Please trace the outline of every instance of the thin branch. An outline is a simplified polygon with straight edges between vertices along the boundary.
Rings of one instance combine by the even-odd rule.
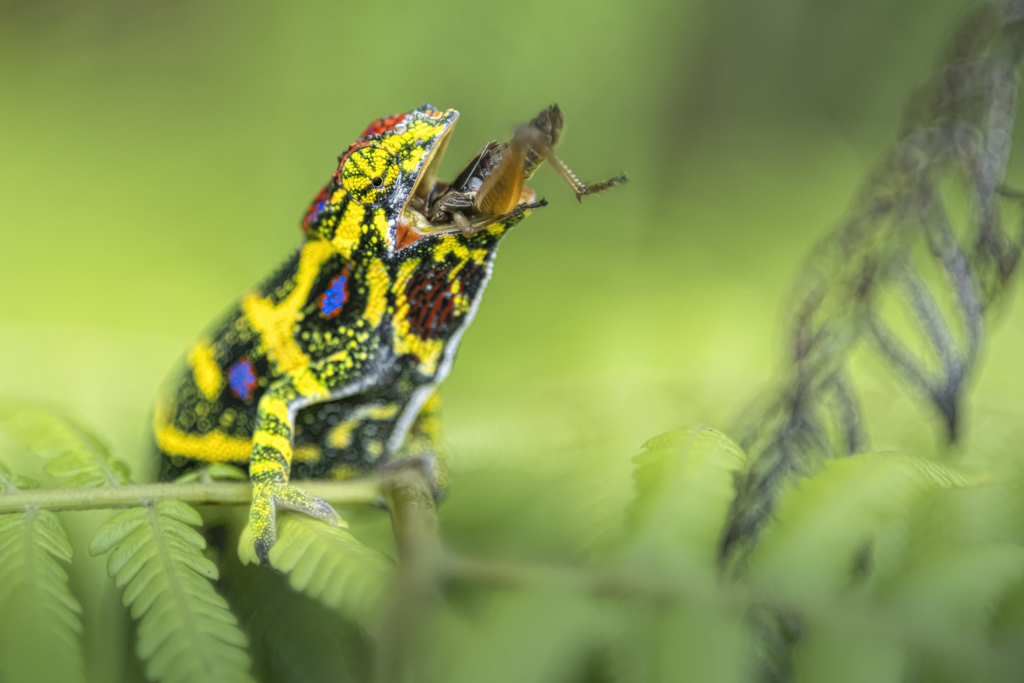
[[[410,564],[427,563],[434,569],[441,552],[435,499],[429,483],[430,477],[419,460],[415,460],[388,474],[381,480],[380,485],[387,507],[391,514],[394,533],[400,557],[405,562]]]
[[[248,505],[252,499],[250,483],[174,484],[170,483],[92,488],[40,489],[0,494],[0,514],[20,512],[28,508],[41,508],[56,512],[63,511],[124,508],[140,506],[163,500],[175,500],[196,505]],[[376,478],[346,482],[299,481],[299,486],[312,495],[335,505],[374,505],[382,502],[381,481]]]
[[[409,667],[418,648],[418,638],[422,637],[424,618],[434,603],[440,598],[439,587],[443,557],[434,495],[430,485],[431,477],[424,460],[410,460],[386,475],[381,482],[384,498],[392,519],[392,526],[400,560],[396,586],[383,621],[377,656],[376,680],[382,683],[400,683],[409,679]]]

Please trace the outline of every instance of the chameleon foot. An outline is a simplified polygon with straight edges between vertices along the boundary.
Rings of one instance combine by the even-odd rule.
[[[337,514],[327,502],[311,496],[297,487],[286,484],[255,484],[253,491],[253,499],[250,510],[250,527],[253,535],[256,554],[262,563],[268,563],[269,552],[276,540],[275,518],[277,509],[285,509],[298,511],[315,518],[325,520],[333,526],[338,522]]]

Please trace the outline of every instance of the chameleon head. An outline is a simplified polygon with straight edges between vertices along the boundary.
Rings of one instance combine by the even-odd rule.
[[[506,229],[525,216],[530,209],[547,204],[544,200],[536,202],[536,193],[523,185],[543,161],[549,162],[580,198],[626,181],[625,175],[595,184],[583,184],[553,152],[563,130],[563,117],[557,105],[552,105],[516,130],[514,137],[503,145],[494,140],[486,144],[451,183],[438,180],[437,172],[459,113],[454,110],[440,111],[426,103],[413,111],[375,120],[339,159],[339,165],[329,184],[316,196],[302,223],[307,232],[334,243],[346,258],[359,242],[376,250],[401,251],[428,234],[455,233],[468,247],[483,240],[492,249]],[[473,239],[487,227],[492,238]]]
[[[330,239],[344,228],[346,209],[361,207],[361,212],[370,213],[373,224],[379,227],[389,245],[396,244],[396,231],[400,217],[412,198],[423,188],[432,188],[436,182],[438,168],[459,113],[455,110],[440,111],[427,103],[411,111],[377,119],[372,122],[361,135],[339,158],[339,164],[329,184],[317,195],[303,219],[303,229],[308,232],[317,232]]]

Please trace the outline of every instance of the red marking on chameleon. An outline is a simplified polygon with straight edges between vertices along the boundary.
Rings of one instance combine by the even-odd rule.
[[[408,318],[411,332],[423,339],[430,339],[439,337],[456,316],[453,281],[449,280],[447,270],[443,268],[418,274],[407,289],[407,296],[410,306],[410,312]],[[484,268],[468,262],[456,280],[460,283],[460,290],[469,294],[476,286],[485,272]]]
[[[361,138],[365,138],[371,135],[377,135],[393,131],[396,125],[403,122],[406,117],[405,112],[388,117],[379,118],[368,126],[361,136]]]

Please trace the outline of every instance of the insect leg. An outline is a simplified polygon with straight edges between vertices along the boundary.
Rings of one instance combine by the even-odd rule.
[[[471,223],[460,213],[456,212],[454,219],[462,234],[468,237],[477,233],[491,225],[509,220],[522,214],[526,211],[537,208],[547,206],[547,201],[543,198],[536,202],[520,204],[507,213],[497,216],[493,216],[487,217],[480,221]]]
[[[542,145],[538,149],[556,172],[570,185],[580,202],[583,195],[595,194],[616,185],[626,183],[629,179],[625,174],[621,174],[606,181],[588,184],[581,182],[566,164],[559,159],[547,145]]]

